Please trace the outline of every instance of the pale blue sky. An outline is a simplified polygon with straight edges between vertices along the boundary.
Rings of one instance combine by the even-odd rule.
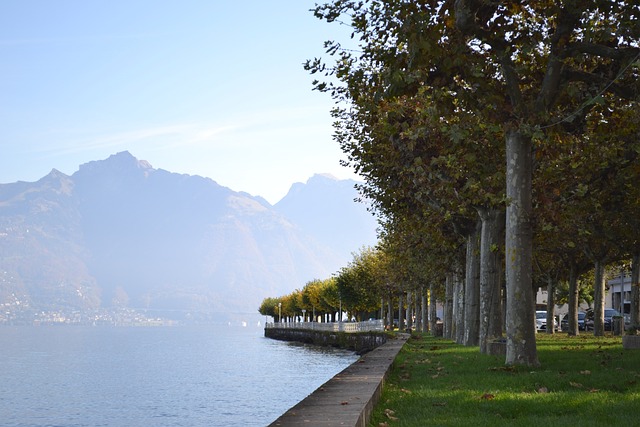
[[[311,90],[312,76],[301,68],[304,60],[324,55],[323,42],[328,39],[349,39],[349,28],[320,21],[309,12],[316,2],[303,0],[4,0],[0,1],[0,183],[38,180],[55,167],[68,175],[74,173],[80,164],[104,158],[126,149],[139,159],[149,161],[154,167],[176,172],[210,177],[223,186],[261,196],[274,203],[284,196],[292,183],[306,180],[315,173],[330,173],[340,178],[355,178],[352,172],[338,165],[343,155],[332,137],[329,96]]]

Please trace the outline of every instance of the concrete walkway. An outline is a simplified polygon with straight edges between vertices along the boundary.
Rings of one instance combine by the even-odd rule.
[[[383,345],[365,354],[357,361],[342,371],[284,414],[270,425],[272,426],[332,426],[367,427],[372,411],[380,396],[384,381],[396,356],[409,337],[409,334],[399,334],[396,338],[390,339]]]

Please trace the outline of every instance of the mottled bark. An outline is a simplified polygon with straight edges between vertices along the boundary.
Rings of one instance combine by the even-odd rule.
[[[421,332],[425,333],[429,331],[429,324],[427,320],[427,311],[428,309],[427,304],[427,300],[425,291],[424,287],[421,287]]]
[[[532,228],[531,224],[532,204],[532,189],[531,185],[532,169],[532,143],[530,138],[517,131],[509,130],[506,136],[507,181],[506,192],[508,203],[506,211],[505,247],[506,261],[506,289],[507,293],[506,332],[507,338],[506,365],[519,364],[529,366],[539,366],[535,337],[533,292],[532,283]]]
[[[504,220],[503,211],[479,209],[479,213],[482,223],[480,245],[480,287],[479,344],[481,353],[486,354],[488,349],[487,343],[502,336],[503,324],[501,289],[501,254],[499,250],[500,244],[503,238]]]
[[[398,327],[401,332],[405,329],[404,308],[404,294],[400,293],[398,297]]]
[[[632,326],[640,326],[640,253],[635,253],[632,258],[631,283],[630,313],[630,321]]]
[[[388,303],[387,316],[387,324],[390,330],[391,329],[393,328],[393,296],[391,292],[389,292],[389,297],[387,303]]]
[[[463,344],[466,346],[477,346],[479,341],[480,309],[480,249],[479,245],[481,232],[481,222],[479,221],[475,231],[467,237],[466,258],[466,263],[465,286],[464,293],[465,297],[464,330]]]
[[[599,260],[595,262],[594,281],[594,336],[604,336],[604,306],[605,300],[604,277],[604,265],[602,261]]]
[[[443,309],[443,338],[453,339],[453,296],[454,292],[453,287],[453,273],[447,273],[445,281],[445,301]]]
[[[465,309],[464,281],[461,272],[457,269],[454,275],[454,333],[453,337],[456,343],[462,344],[464,340],[465,317],[464,319]]]
[[[568,321],[568,335],[575,336],[579,334],[578,319],[579,297],[579,292],[577,280],[577,266],[573,263],[572,263],[569,270],[569,299],[568,306],[569,304]]]
[[[546,334],[554,334],[555,332],[554,324],[555,312],[555,292],[556,284],[555,280],[550,276],[547,281],[547,316],[546,320],[547,324]]]
[[[430,285],[429,296],[429,327],[433,335],[436,331],[437,317],[437,302],[435,290],[435,285],[432,281]]]
[[[414,294],[408,290],[407,295],[407,299],[406,320],[406,329],[411,330],[413,326],[413,298]]]

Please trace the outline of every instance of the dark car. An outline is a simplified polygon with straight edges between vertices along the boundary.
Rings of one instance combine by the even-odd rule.
[[[621,316],[620,312],[614,309],[605,309],[604,312],[604,329],[605,331],[609,331],[613,330],[613,317],[617,317]]]
[[[589,330],[588,326],[586,321],[587,313],[583,312],[578,312],[578,330],[583,331]],[[561,322],[561,328],[563,331],[567,331],[569,329],[568,324],[568,318],[569,314],[565,315],[562,321]]]
[[[615,309],[605,308],[604,311],[604,331],[611,331],[613,328],[613,317],[621,316],[619,312]],[[585,324],[587,328],[592,329],[594,328],[594,315],[593,310],[588,310],[587,315],[585,320]]]

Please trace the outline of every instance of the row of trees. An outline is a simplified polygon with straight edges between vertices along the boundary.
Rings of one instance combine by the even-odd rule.
[[[260,314],[271,316],[278,321],[289,318],[308,317],[314,321],[321,317],[329,316],[331,321],[337,321],[340,313],[347,313],[349,318],[366,319],[370,317],[377,317],[380,310],[379,286],[382,269],[380,265],[380,258],[375,250],[370,248],[363,248],[359,254],[355,254],[354,259],[349,265],[343,268],[333,277],[322,280],[317,279],[309,282],[301,289],[296,290],[287,296],[265,298],[259,309]]]
[[[381,249],[393,274],[381,280],[391,287],[411,288],[444,282],[445,323],[464,328],[464,343],[485,349],[488,342],[506,332],[508,364],[538,365],[534,321],[534,288],[547,285],[550,297],[559,282],[569,283],[570,330],[577,334],[578,277],[593,269],[595,335],[604,334],[604,266],[613,262],[633,260],[632,322],[638,323],[638,301],[640,142],[639,5],[634,2],[587,0],[489,2],[476,0],[337,0],[315,7],[316,17],[354,29],[347,47],[336,41],[326,43],[327,51],[335,60],[331,64],[319,59],[308,61],[306,68],[318,77],[314,88],[334,98],[335,138],[349,158],[346,162],[366,179],[360,190],[372,203],[381,223]]]
[[[354,44],[347,49],[338,42],[327,42],[327,52],[336,59],[331,65],[319,59],[307,62],[308,71],[326,76],[316,81],[316,88],[335,98],[336,139],[348,157],[348,161],[365,179],[363,194],[372,200],[383,223],[383,239],[390,253],[420,267],[424,278],[442,275],[442,264],[464,283],[465,315],[473,329],[478,317],[480,345],[496,333],[502,278],[506,289],[505,318],[508,364],[538,365],[535,342],[533,289],[538,281],[553,287],[559,280],[567,279],[575,296],[577,276],[591,266],[595,270],[594,299],[596,335],[603,332],[604,265],[615,260],[637,257],[640,246],[637,236],[639,125],[639,6],[633,2],[588,0],[487,2],[475,0],[387,0],[353,1],[338,0],[317,6],[314,12],[321,19],[351,26]],[[570,304],[571,326],[577,325],[577,303],[573,297]]]

